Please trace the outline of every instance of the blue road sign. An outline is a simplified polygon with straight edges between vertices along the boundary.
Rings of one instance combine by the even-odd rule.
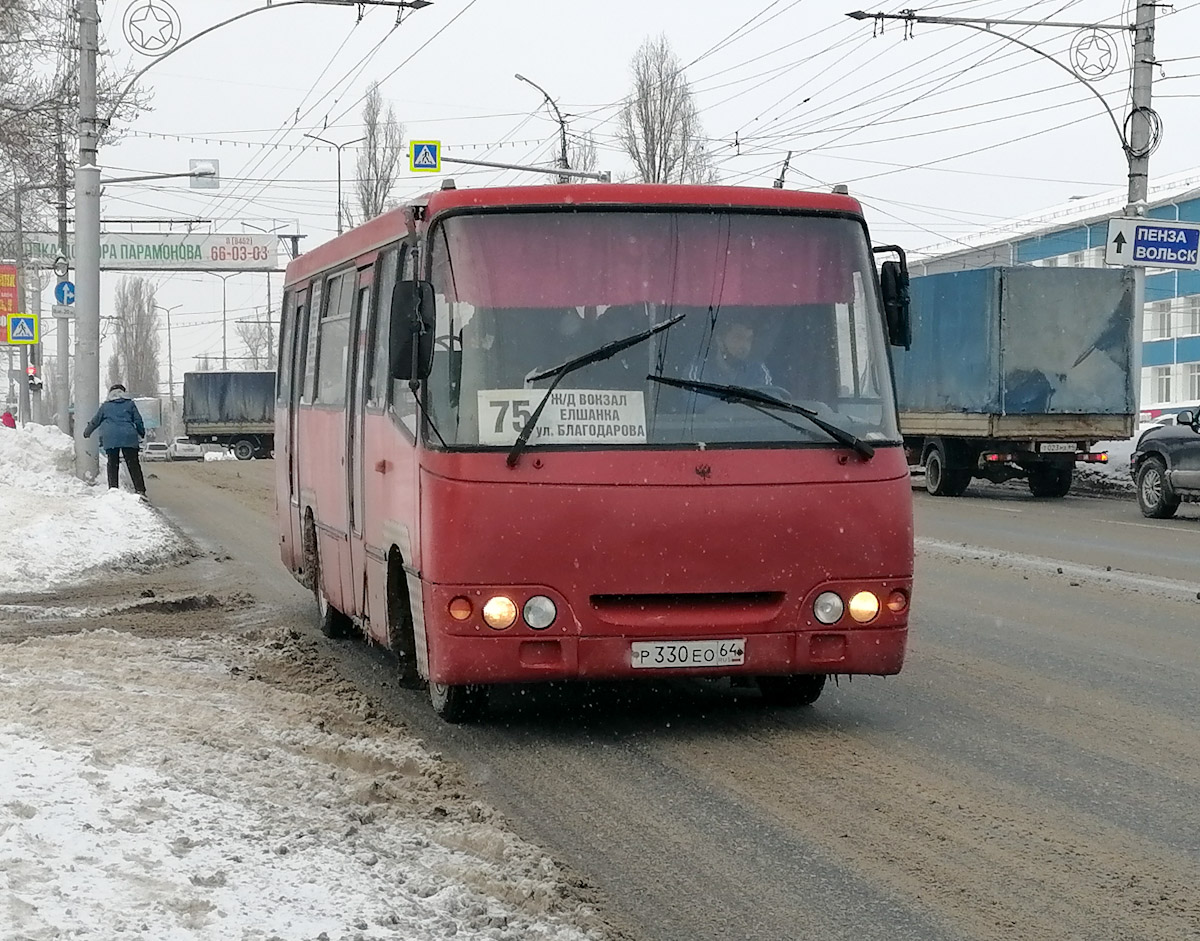
[[[440,172],[440,141],[410,141],[410,170],[416,172]]]
[[[34,315],[22,315],[9,315],[7,319],[8,327],[8,343],[13,344],[36,344],[38,340],[38,318]]]
[[[1106,263],[1161,268],[1200,269],[1200,225],[1159,220],[1126,218],[1122,219],[1110,219],[1105,259]]]
[[[75,284],[69,281],[63,281],[56,284],[54,295],[57,303],[61,305],[69,305],[74,303],[75,299]]]

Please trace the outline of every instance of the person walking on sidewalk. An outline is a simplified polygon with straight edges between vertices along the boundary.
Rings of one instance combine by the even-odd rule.
[[[100,407],[82,433],[85,439],[98,430],[99,445],[107,454],[107,476],[109,489],[116,489],[119,485],[120,459],[123,455],[136,493],[143,496],[146,492],[144,479],[139,459],[139,444],[145,433],[144,423],[135,403],[127,396],[124,384],[116,383],[110,387],[108,398]]]

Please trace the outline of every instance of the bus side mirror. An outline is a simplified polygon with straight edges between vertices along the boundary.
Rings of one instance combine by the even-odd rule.
[[[887,261],[882,264],[880,271],[880,283],[882,299],[890,344],[910,349],[912,340],[909,280],[905,253],[898,245],[874,247],[873,252],[894,252],[899,256],[897,261]]]
[[[428,377],[432,367],[436,318],[433,286],[427,281],[401,281],[396,283],[392,296],[390,330],[391,343],[390,358],[391,378],[395,380],[419,381]]]

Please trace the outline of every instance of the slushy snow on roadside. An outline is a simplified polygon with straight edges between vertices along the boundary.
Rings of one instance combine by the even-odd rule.
[[[177,550],[177,535],[132,492],[106,489],[101,468],[101,482],[92,487],[72,475],[74,441],[56,428],[30,424],[16,429],[0,428],[0,562],[4,570],[4,592],[25,592],[47,590],[81,580],[99,568],[157,561]]]

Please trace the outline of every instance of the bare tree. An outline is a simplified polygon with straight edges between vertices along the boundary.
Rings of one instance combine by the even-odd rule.
[[[680,64],[664,34],[644,41],[631,62],[634,85],[619,115],[618,140],[634,163],[638,181],[653,183],[692,183],[713,181],[714,171],[704,141],[699,114]]]
[[[109,363],[110,381],[114,368],[131,396],[157,396],[159,392],[159,356],[158,315],[155,305],[155,288],[148,279],[138,276],[125,276],[118,283],[115,295],[116,349]]]
[[[208,354],[201,354],[195,358],[195,366],[194,371],[201,372],[207,372],[216,370],[214,358]]]
[[[69,0],[0,0],[0,162],[7,168],[15,164],[22,179],[39,183],[54,180],[56,146],[61,131],[70,146],[78,120],[78,66],[75,4]],[[132,70],[113,70],[105,49],[101,49],[97,89],[102,141],[110,142],[120,136],[120,130],[149,105],[146,91],[130,85]],[[73,154],[68,153],[68,171],[74,163]]]
[[[360,223],[378,216],[394,206],[390,197],[400,169],[404,150],[403,127],[397,120],[393,106],[389,103],[385,109],[377,81],[369,88],[363,108],[363,139],[356,163],[356,181],[353,205],[349,199],[343,209],[348,220],[356,220]]]
[[[275,368],[275,354],[272,328],[269,320],[257,319],[237,322],[235,326],[235,333],[241,339],[247,350],[246,361],[248,368],[258,370]]]

